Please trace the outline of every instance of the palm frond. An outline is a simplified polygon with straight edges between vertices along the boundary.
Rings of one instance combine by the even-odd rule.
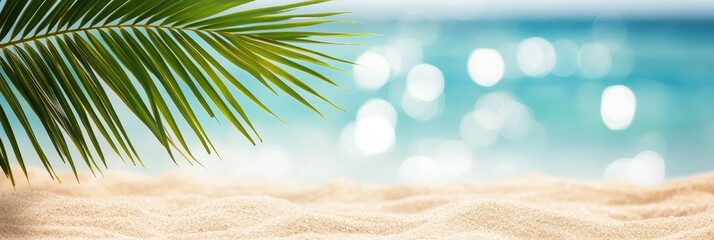
[[[254,0],[91,0],[63,0],[57,1],[35,0],[6,0],[0,11],[0,97],[0,124],[5,137],[0,136],[0,165],[6,177],[15,182],[8,152],[12,153],[26,176],[25,157],[22,153],[18,134],[24,134],[51,177],[56,177],[47,151],[54,151],[77,174],[76,161],[82,161],[93,173],[107,167],[107,152],[101,147],[104,142],[113,153],[135,165],[143,163],[110,98],[115,95],[151,133],[176,163],[175,154],[184,155],[189,162],[196,160],[187,142],[187,137],[196,137],[208,154],[216,151],[196,113],[203,111],[210,117],[223,116],[252,144],[262,140],[241,103],[231,92],[237,90],[248,100],[267,113],[284,122],[247,88],[246,81],[256,81],[273,93],[287,95],[319,115],[325,117],[305,97],[310,95],[339,108],[310,85],[293,75],[292,71],[299,71],[330,85],[340,86],[312,68],[321,67],[340,70],[333,63],[351,63],[298,45],[304,43],[329,44],[314,37],[345,37],[357,34],[307,31],[303,27],[343,21],[326,19],[344,12],[296,13],[297,8],[323,3],[330,0],[310,0],[275,6],[248,9],[244,6]],[[221,57],[251,75],[253,79],[239,79],[222,66]],[[40,137],[47,137],[54,148],[49,150],[40,145]],[[195,109],[190,102],[195,99],[203,110]],[[31,123],[35,116],[42,129]],[[180,126],[186,124],[190,132]]]

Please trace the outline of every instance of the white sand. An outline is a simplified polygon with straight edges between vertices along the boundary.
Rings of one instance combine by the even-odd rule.
[[[171,174],[158,177],[141,177],[127,174],[113,173],[97,179],[85,176],[81,185],[71,182],[69,176],[65,175],[63,184],[50,182],[41,171],[33,170],[32,190],[22,181],[15,191],[6,180],[0,180],[0,238],[18,239],[27,238],[162,238],[195,239],[219,238],[228,239],[435,239],[653,239],[714,239],[714,175],[698,176],[669,182],[657,187],[643,188],[614,184],[602,185],[538,176],[527,176],[495,184],[457,183],[428,186],[420,185],[368,186],[344,180],[314,187],[274,183],[237,181],[225,182],[202,180],[179,174]]]

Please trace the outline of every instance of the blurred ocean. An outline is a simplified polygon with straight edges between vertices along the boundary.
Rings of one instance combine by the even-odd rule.
[[[323,182],[341,175],[365,182],[424,181],[471,179],[488,181],[531,172],[589,180],[625,178],[645,184],[657,183],[663,177],[671,178],[714,170],[714,20],[628,20],[606,15],[597,19],[512,21],[369,21],[359,24],[338,24],[317,29],[351,32],[371,32],[379,35],[349,39],[334,39],[362,45],[319,47],[321,51],[355,61],[362,66],[340,65],[354,75],[322,69],[349,91],[343,91],[309,78],[304,78],[345,110],[341,112],[314,98],[309,98],[330,118],[328,123],[284,95],[276,98],[254,83],[253,88],[264,102],[294,127],[288,127],[252,106],[247,107],[264,139],[257,147],[250,146],[224,119],[209,125],[208,130],[223,160],[212,157],[203,160],[204,168],[180,164],[182,169],[214,176],[286,178],[307,182]],[[126,119],[150,173],[177,169],[137,121]],[[139,167],[124,167],[117,158],[109,169],[122,168],[145,172]],[[248,82],[253,80],[238,69],[232,69]],[[196,141],[196,153],[202,148]]]
[[[395,147],[389,157],[371,161],[364,174],[376,172],[399,173],[396,166],[407,172],[410,167],[424,177],[438,174],[428,171],[438,165],[462,169],[470,164],[453,159],[461,157],[471,160],[471,170],[464,174],[479,179],[491,179],[524,172],[536,172],[585,179],[600,179],[609,164],[618,159],[633,158],[630,174],[654,179],[661,167],[669,178],[712,170],[714,165],[714,41],[713,22],[708,20],[646,20],[628,21],[606,15],[595,20],[537,21],[368,23],[366,28],[384,35],[370,40],[368,52],[380,53],[391,65],[401,65],[385,85],[376,92],[357,91],[350,100],[350,109],[356,109],[369,98],[382,98],[390,102],[398,113]],[[433,103],[405,100],[410,66],[419,63],[434,65],[444,76],[444,91]],[[466,141],[471,153],[453,145],[439,152],[439,147],[446,140]],[[496,61],[499,55],[503,62],[503,77],[491,87],[476,84],[475,77],[488,85],[498,78]],[[403,164],[411,156],[426,156],[436,164],[423,159]],[[605,88],[619,85],[613,89],[626,91],[611,91],[609,100],[603,100]],[[622,175],[618,161],[608,174]],[[432,88],[439,85],[414,84],[421,87]],[[413,78],[427,78],[423,72]],[[475,49],[486,50],[474,55]],[[629,100],[628,91],[635,98]]]

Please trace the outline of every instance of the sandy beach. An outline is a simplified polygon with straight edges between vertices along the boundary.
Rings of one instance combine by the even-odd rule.
[[[435,185],[365,185],[346,180],[337,180],[323,185],[307,186],[277,182],[208,180],[177,173],[148,177],[110,171],[98,179],[84,173],[79,185],[66,173],[62,185],[45,179],[41,170],[31,170],[31,188],[21,181],[15,191],[5,178],[0,183],[0,239],[76,238],[247,239],[714,239],[714,175],[703,175],[670,181],[655,187],[637,187],[619,183],[588,183],[536,175],[528,175],[496,183],[446,183]]]

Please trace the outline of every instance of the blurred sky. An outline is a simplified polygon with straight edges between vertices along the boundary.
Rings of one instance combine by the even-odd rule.
[[[388,19],[423,18],[472,20],[477,19],[532,18],[582,18],[595,17],[601,14],[605,13],[645,18],[668,17],[689,18],[714,17],[714,1],[708,0],[592,0],[511,0],[507,1],[491,0],[339,0],[334,2],[317,6],[311,9],[330,10],[343,10],[355,12],[354,17],[365,19]],[[266,5],[286,2],[283,0],[263,0],[255,3]]]

